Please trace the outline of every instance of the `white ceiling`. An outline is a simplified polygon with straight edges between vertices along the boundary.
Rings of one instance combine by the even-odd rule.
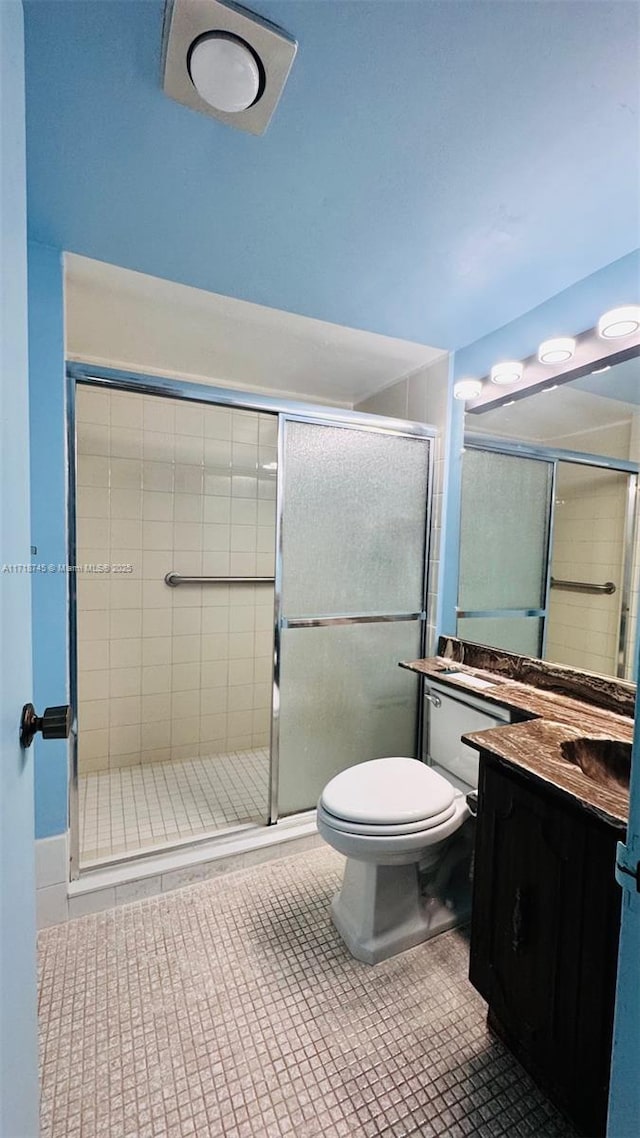
[[[423,368],[443,354],[440,349],[321,321],[201,290],[73,254],[65,254],[66,357],[108,366],[194,379],[349,407],[406,375]]]

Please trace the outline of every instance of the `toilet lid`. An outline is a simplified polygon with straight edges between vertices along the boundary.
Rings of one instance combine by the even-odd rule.
[[[454,788],[447,780],[420,761],[406,757],[390,757],[368,761],[349,768],[334,777],[326,786],[320,800],[323,807],[335,817],[355,822],[378,825],[398,825],[421,821],[441,815],[450,808],[454,800]]]

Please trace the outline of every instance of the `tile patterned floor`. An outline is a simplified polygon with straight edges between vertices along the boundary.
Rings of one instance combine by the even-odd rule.
[[[573,1138],[573,1131],[540,1093],[514,1058],[486,1032],[484,1004],[466,981],[467,945],[460,932],[448,933],[373,969],[350,958],[329,921],[329,900],[338,883],[343,860],[324,848],[43,931],[39,937],[42,1104],[42,1138],[456,1138],[471,1135],[487,1138]]]
[[[176,841],[250,821],[265,821],[268,805],[269,749],[257,749],[183,760],[134,766],[87,774],[79,779],[81,863],[102,859]]]

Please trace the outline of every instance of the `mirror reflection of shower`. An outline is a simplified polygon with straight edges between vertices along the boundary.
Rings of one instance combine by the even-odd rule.
[[[530,573],[532,550],[540,574],[525,597],[521,588],[517,603],[527,616],[494,612],[489,618],[459,616],[460,635],[604,674],[634,679],[634,637],[640,592],[640,534],[637,485],[640,460],[640,359],[637,355],[597,372],[481,414],[466,413],[465,426],[467,445],[463,459],[462,553],[459,610],[477,610],[472,576],[482,579],[500,560],[502,584],[491,608],[503,610],[524,576],[518,558],[526,558]],[[489,551],[478,542],[481,517],[472,518],[472,507],[482,512],[497,541]],[[530,470],[532,482],[527,491],[521,485],[525,470]],[[514,542],[517,526],[524,530]],[[515,517],[507,521],[511,506]]]

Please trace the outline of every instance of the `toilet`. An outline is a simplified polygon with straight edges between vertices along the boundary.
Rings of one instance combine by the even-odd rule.
[[[416,759],[397,756],[367,760],[336,775],[325,787],[317,807],[317,828],[326,842],[347,858],[342,885],[331,904],[332,921],[354,958],[374,965],[460,923],[465,918],[438,886],[450,877],[451,866],[461,859],[450,838],[463,828],[469,814],[464,793],[431,767]]]

